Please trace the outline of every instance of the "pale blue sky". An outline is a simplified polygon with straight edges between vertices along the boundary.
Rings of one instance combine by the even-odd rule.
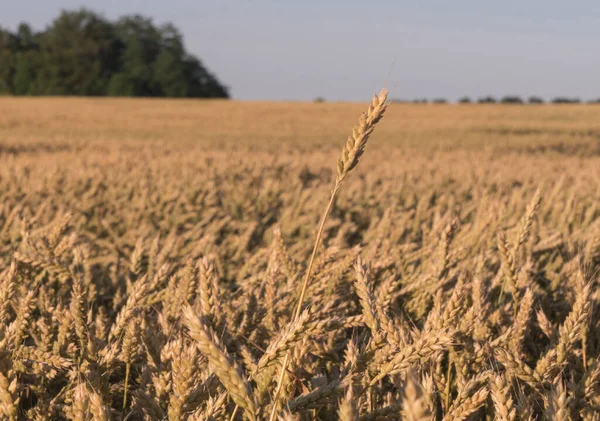
[[[600,0],[505,0],[501,1],[463,0],[398,1],[386,0],[169,0],[2,0],[6,2],[0,17],[0,25],[14,30],[20,21],[27,21],[36,29],[43,29],[61,10],[86,6],[112,19],[124,14],[138,13],[152,17],[156,23],[171,21],[183,32],[187,48],[201,59],[231,90],[234,98],[244,99],[307,100],[322,96],[330,100],[363,100],[388,82],[393,98],[444,97],[453,100],[463,95],[472,96],[519,94],[524,97],[535,94],[548,98],[561,95],[586,99],[600,97]]]

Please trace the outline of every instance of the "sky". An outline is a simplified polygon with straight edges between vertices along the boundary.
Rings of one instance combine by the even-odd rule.
[[[390,90],[392,97],[404,99],[441,97],[452,101],[465,95],[470,97],[516,95],[524,97],[535,95],[548,99],[559,95],[585,99],[600,98],[600,0],[505,0],[496,2],[477,0],[432,0],[418,1],[388,0],[97,0],[0,0],[7,3],[0,15],[0,26],[15,29],[20,22],[27,21],[36,31],[45,28],[60,11],[87,7],[112,19],[123,15],[136,13],[152,17],[157,24],[171,22],[182,31],[187,50],[196,56],[229,88],[233,98],[245,100],[312,100],[319,97],[334,101],[363,101],[384,86]]]

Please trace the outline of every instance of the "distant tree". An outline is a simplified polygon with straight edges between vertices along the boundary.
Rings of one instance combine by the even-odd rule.
[[[463,104],[470,104],[471,102],[471,101],[470,97],[466,96],[459,98],[458,103]]]
[[[318,103],[325,103],[326,101],[324,97],[318,96],[320,97],[316,97],[313,102]]]
[[[229,97],[228,90],[205,68],[200,60],[186,52],[180,32],[170,23],[157,28],[150,19],[138,15],[124,17],[113,23],[86,8],[75,11],[63,11],[44,32],[34,33],[28,25],[23,23],[14,34],[0,28],[0,93],[23,95],[104,95],[127,96],[208,97]]]
[[[447,102],[447,100],[443,98],[436,98],[431,101],[435,104],[446,104]]]
[[[30,26],[26,23],[20,23],[18,27],[16,35],[18,39],[20,49],[29,49],[36,44],[35,40],[35,36]]]
[[[0,26],[0,93],[12,93],[13,89],[16,60],[16,54],[18,51],[19,44],[18,39],[15,35],[6,30],[3,30]]]
[[[479,98],[477,102],[481,104],[490,104],[497,103],[497,99],[491,96],[485,96],[487,97],[483,97]]]
[[[160,29],[161,41],[162,47],[154,63],[154,78],[161,95],[171,97],[184,97],[188,96],[189,84],[187,83],[185,71],[185,51],[183,45],[182,37],[177,30],[171,25],[166,25]]]
[[[523,104],[523,100],[518,96],[505,96],[499,101],[503,104]]]
[[[558,97],[557,97],[552,100],[552,103],[557,104],[578,104],[582,101],[578,98]]]
[[[593,104],[600,104],[600,98],[596,98],[598,99],[592,99],[588,101],[588,103]]]
[[[30,51],[23,51],[15,55],[15,70],[13,78],[13,93],[17,95],[35,95],[38,90],[36,77],[39,67],[39,60],[40,56],[36,52]]]
[[[110,96],[125,96],[125,97],[142,96],[144,95],[142,89],[136,89],[136,80],[126,72],[121,71],[117,73],[112,74],[107,87],[107,95]]]
[[[120,18],[115,25],[115,31],[120,42],[120,72],[112,76],[117,80],[110,80],[110,94],[120,96],[160,96],[160,83],[155,79],[154,70],[154,65],[161,51],[160,47],[161,35],[150,19],[137,15]],[[166,65],[165,56],[159,70],[164,73]]]
[[[39,94],[58,95],[101,95],[105,93],[110,74],[117,70],[118,63],[116,45],[118,40],[114,36],[113,29],[110,23],[93,12],[84,9],[74,12],[63,12],[51,25],[39,39],[43,65],[39,68],[37,85],[40,90]]]
[[[546,102],[540,97],[536,96],[532,96],[528,98],[528,103],[531,104],[543,104]]]
[[[425,98],[415,98],[417,99],[413,99],[412,102],[414,104],[427,104],[428,102],[429,101]]]
[[[229,94],[227,88],[219,83],[216,77],[205,68],[199,59],[193,56],[187,56],[185,63],[185,70],[187,79],[190,84],[190,97],[219,98],[228,98]]]

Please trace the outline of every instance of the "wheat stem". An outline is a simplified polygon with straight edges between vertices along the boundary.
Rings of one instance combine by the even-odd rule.
[[[320,222],[316,237],[315,242],[301,290],[292,321],[295,322],[300,316],[302,309],[302,304],[304,300],[309,283],[311,273],[318,247],[320,243],[326,220],[331,210],[337,193],[342,182],[338,179],[335,183],[329,202]],[[282,363],[282,367],[279,375],[277,387],[273,400],[273,405],[269,420],[274,421],[277,410],[277,402],[280,395],[286,370],[289,359],[289,352],[288,350]]]
[[[338,174],[327,206],[322,216],[311,255],[292,320],[293,324],[300,316],[302,310],[302,306],[310,280],[311,273],[318,248],[320,243],[326,220],[332,208],[337,193],[343,181],[347,175],[358,163],[360,157],[363,153],[368,139],[374,127],[377,123],[382,118],[387,106],[387,92],[383,89],[379,95],[375,95],[367,111],[361,117],[358,124],[354,127],[352,135],[348,139],[342,151],[342,156],[338,162],[337,169]],[[284,378],[287,367],[290,352],[288,351],[285,356],[279,375],[277,387],[274,395],[272,408],[269,419],[270,421],[274,421],[276,416],[279,396],[280,396]]]
[[[129,362],[126,365],[126,370],[124,384],[124,388],[123,403],[122,407],[123,411],[125,411],[127,402],[128,380],[129,382],[130,370],[131,366]]]

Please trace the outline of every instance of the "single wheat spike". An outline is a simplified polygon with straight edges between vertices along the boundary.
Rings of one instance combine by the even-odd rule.
[[[444,417],[442,421],[461,421],[466,419],[472,414],[480,408],[485,402],[489,393],[487,388],[483,387],[473,394],[466,399],[464,401],[461,405],[455,407]]]
[[[207,328],[196,315],[190,306],[186,306],[183,311],[183,320],[189,331],[190,336],[196,341],[197,346],[200,351],[209,361],[213,370],[236,404],[245,410],[245,416],[252,421],[257,419],[257,409],[252,389],[241,369],[229,356],[215,334]]]
[[[557,330],[552,323],[548,318],[544,311],[540,308],[536,313],[537,323],[542,331],[548,338],[552,342],[556,342],[558,335]]]
[[[308,311],[304,311],[298,319],[292,322],[282,329],[278,335],[272,339],[264,354],[258,362],[254,375],[270,365],[276,362],[279,357],[290,350],[301,340],[310,329],[312,327],[307,323],[310,315]]]
[[[530,319],[530,315],[533,305],[534,296],[531,289],[527,289],[521,300],[517,316],[513,324],[511,336],[509,340],[510,348],[520,356],[522,345],[525,339],[526,333]]]
[[[513,260],[516,260],[517,254],[522,244],[526,242],[530,232],[532,224],[540,204],[541,200],[541,193],[540,189],[537,189],[531,201],[527,207],[526,213],[522,220],[521,225],[519,229],[518,237],[513,247],[512,254]]]
[[[32,321],[32,315],[35,309],[35,304],[34,299],[36,294],[35,291],[30,291],[22,298],[17,311],[17,318],[10,326],[10,341],[18,347],[27,334]]]
[[[544,378],[549,380],[561,370],[563,365],[566,363],[575,344],[582,336],[586,327],[586,323],[591,309],[590,296],[591,287],[588,283],[579,293],[571,311],[563,324],[559,329],[558,334],[558,342],[555,347],[550,349],[537,363],[535,371]]]
[[[101,395],[87,387],[87,391],[89,402],[89,407],[92,417],[92,421],[110,421],[110,408],[106,405],[104,403]]]
[[[85,317],[86,311],[86,304],[82,281],[77,277],[73,282],[73,288],[70,306],[69,308],[72,316],[79,347],[79,355],[82,359],[87,349],[87,329]]]
[[[566,421],[570,419],[568,407],[569,407],[569,398],[567,394],[567,390],[562,382],[552,388],[550,395],[546,397],[546,415],[548,420],[555,421]]]
[[[333,380],[333,381],[317,388],[309,392],[299,396],[290,401],[287,405],[288,409],[293,411],[308,408],[320,402],[323,402],[328,400],[343,393],[344,386],[340,380]]]
[[[364,266],[359,256],[355,265],[355,273],[356,273],[354,285],[355,285],[355,290],[359,298],[360,303],[363,310],[364,319],[366,324],[370,328],[374,335],[380,330],[380,323],[375,306],[375,301],[371,285],[369,281],[368,268]]]
[[[428,405],[426,397],[423,388],[418,380],[414,370],[409,370],[407,376],[406,384],[403,391],[402,410],[403,419],[410,421],[427,421],[432,420],[432,414]]]
[[[359,421],[358,411],[356,407],[356,403],[353,394],[352,387],[350,386],[345,396],[339,405],[338,411],[339,421]]]
[[[366,112],[360,117],[359,122],[353,129],[352,135],[348,139],[343,149],[341,158],[338,160],[337,169],[337,177],[327,206],[321,220],[317,233],[314,245],[293,317],[293,321],[298,319],[302,311],[302,307],[310,279],[312,269],[325,224],[327,218],[332,207],[337,193],[343,181],[352,169],[354,169],[358,163],[360,157],[363,153],[368,140],[376,124],[381,120],[387,107],[387,92],[384,88],[379,95],[375,95]],[[278,408],[278,402],[289,358],[289,351],[283,361],[279,376],[278,385],[274,395],[272,409],[269,420],[275,421]]]
[[[132,292],[130,293],[126,302],[119,312],[114,323],[111,328],[110,332],[109,339],[114,340],[120,337],[128,326],[129,322],[139,309],[139,305],[146,293],[148,289],[149,284],[146,276],[143,276],[135,282]]]
[[[86,421],[89,413],[89,402],[87,398],[86,390],[85,392],[86,387],[84,383],[79,383],[74,389],[72,394],[71,403],[70,407],[68,408],[69,418],[74,421]]]
[[[496,419],[500,421],[514,421],[516,417],[516,409],[511,394],[510,387],[510,383],[507,382],[506,376],[502,375],[494,375],[496,376],[491,376],[490,383],[491,396],[494,404],[494,408]]]
[[[515,302],[516,303],[518,299],[518,295],[517,276],[514,258],[508,247],[508,243],[506,235],[503,231],[499,231],[497,235],[497,240],[498,248],[501,254],[503,266],[504,278],[497,304],[500,304],[506,287],[508,286]]]
[[[419,338],[412,344],[405,347],[395,354],[391,360],[385,364],[382,364],[379,368],[379,373],[371,380],[370,385],[372,387],[378,382],[387,376],[397,374],[408,369],[410,365],[417,362],[424,363],[436,353],[445,349],[452,344],[452,338],[444,332],[423,332]]]
[[[1,280],[0,287],[0,332],[3,328],[9,318],[9,310],[11,302],[16,290],[17,278],[17,266],[16,261],[12,261],[10,268]]]
[[[215,301],[216,299],[213,287],[215,275],[214,267],[211,261],[207,257],[203,257],[199,264],[200,271],[199,282],[199,295],[202,313],[203,321],[204,322],[212,326],[214,324],[215,310]]]
[[[17,379],[15,378],[11,381],[2,373],[0,371],[0,414],[4,420],[16,421],[18,416],[18,409],[19,399],[16,395],[17,383]]]
[[[190,395],[194,389],[194,374],[197,370],[196,361],[197,361],[196,350],[192,345],[184,349],[180,350],[179,356],[173,359],[171,364],[172,390],[173,391],[169,397],[168,412],[168,416],[170,420],[181,420],[185,419],[184,413],[186,408],[185,407]]]
[[[373,99],[367,111],[362,114],[358,123],[354,127],[352,133],[348,138],[342,152],[342,156],[338,161],[337,168],[338,176],[337,181],[341,182],[354,167],[358,164],[359,160],[363,153],[368,140],[375,126],[383,116],[387,106],[387,92],[384,88],[379,95],[374,95]]]
[[[126,365],[126,372],[124,382],[123,404],[122,409],[125,410],[127,403],[128,384],[131,370],[131,366],[136,356],[137,350],[139,343],[138,327],[135,319],[132,319],[125,330],[121,349],[120,358]]]

